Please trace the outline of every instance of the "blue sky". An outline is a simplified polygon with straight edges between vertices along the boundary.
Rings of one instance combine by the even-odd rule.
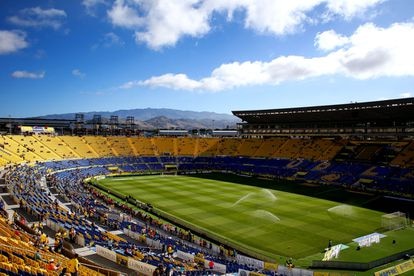
[[[187,110],[229,113],[234,110],[278,108],[358,102],[414,96],[414,0],[299,0],[295,1],[273,0],[111,0],[47,1],[3,0],[0,5],[0,117],[20,117],[72,112],[103,111],[138,108],[159,107]]]

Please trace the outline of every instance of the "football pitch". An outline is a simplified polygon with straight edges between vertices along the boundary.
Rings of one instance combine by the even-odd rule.
[[[213,237],[231,244],[236,248],[275,260],[279,260],[280,256],[288,256],[298,259],[321,252],[328,246],[328,241],[332,240],[334,244],[351,242],[355,238],[377,231],[381,226],[381,212],[309,196],[292,193],[271,188],[245,185],[214,179],[186,176],[171,176],[153,175],[151,176],[132,176],[108,178],[99,181],[100,185],[122,194],[131,196],[143,202],[152,204],[155,208],[176,218],[180,221]],[[251,177],[252,183],[257,180]]]

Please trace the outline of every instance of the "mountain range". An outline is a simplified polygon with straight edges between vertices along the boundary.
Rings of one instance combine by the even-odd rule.
[[[118,110],[111,112],[108,111],[80,112],[79,113],[84,115],[85,121],[91,121],[94,115],[100,115],[103,122],[107,122],[111,116],[118,116],[120,124],[124,122],[128,116],[133,116],[136,124],[138,128],[145,129],[207,129],[213,128],[218,129],[234,129],[237,123],[242,121],[238,118],[229,114],[210,112],[187,111],[163,108],[147,108],[143,109]],[[64,114],[54,114],[37,117],[37,118],[48,119],[75,119],[76,113],[66,113]]]

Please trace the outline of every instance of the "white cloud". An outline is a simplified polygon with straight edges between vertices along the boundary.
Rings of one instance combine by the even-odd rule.
[[[125,43],[118,35],[112,32],[108,32],[110,33],[105,33],[98,43],[95,44],[91,47],[93,50],[99,48],[99,47],[103,47],[107,48],[115,46],[123,46]]]
[[[141,85],[141,81],[131,81],[127,82],[123,84],[118,87],[120,89],[130,89]]]
[[[38,79],[43,79],[45,75],[45,73],[44,71],[40,72],[30,72],[22,70],[23,71],[15,71],[10,75],[14,78],[21,78]]]
[[[413,94],[410,92],[404,92],[406,93],[401,93],[399,96],[402,98],[408,98],[413,97]]]
[[[34,55],[34,57],[37,59],[42,59],[46,57],[47,55],[46,51],[42,49],[37,49]]]
[[[13,53],[25,48],[29,45],[27,41],[24,39],[26,39],[26,35],[24,32],[20,31],[10,31],[0,30],[0,55],[5,54]]]
[[[72,71],[72,75],[77,77],[81,79],[85,78],[86,76],[86,74],[82,72],[78,69],[73,69]]]
[[[294,33],[303,29],[305,25],[310,23],[314,24],[327,17],[338,16],[348,20],[354,16],[363,14],[369,9],[376,6],[385,0],[296,0],[292,1],[280,0],[116,0],[107,13],[109,18],[113,25],[131,29],[135,31],[135,38],[138,43],[143,42],[153,49],[159,49],[166,46],[174,46],[183,36],[200,37],[208,33],[212,28],[210,24],[213,14],[227,14],[227,20],[232,21],[234,11],[238,10],[244,12],[244,27],[263,33],[267,33],[275,35],[284,35]]]
[[[66,16],[66,11],[52,8],[50,9],[43,9],[39,7],[35,7],[33,8],[27,8],[19,11],[18,15],[12,16],[8,18],[8,21],[16,25],[24,27],[38,27],[36,28],[48,27],[52,28],[56,30],[60,28],[62,24],[62,22]]]
[[[124,42],[119,36],[112,32],[108,32],[110,33],[106,33],[104,36],[102,43],[104,47],[110,47],[116,45],[121,45],[121,46],[125,44]]]
[[[342,75],[357,79],[369,79],[387,76],[388,77],[414,76],[414,56],[411,51],[414,47],[414,23],[396,23],[387,28],[382,28],[369,23],[359,27],[350,37],[339,36],[348,42],[335,51],[328,52],[325,56],[317,57],[291,56],[281,56],[267,62],[257,61],[236,62],[224,64],[213,70],[210,76],[196,80],[189,77],[185,74],[175,74],[169,73],[140,81],[132,81],[125,84],[121,87],[126,89],[138,86],[161,87],[173,89],[190,90],[219,91],[241,86],[258,85],[277,85],[283,82],[290,81],[303,80],[308,78],[321,76]]]
[[[364,15],[368,8],[375,6],[387,0],[362,0],[364,1],[358,0],[327,0],[327,13],[339,15],[343,17],[348,20],[355,16],[360,16]]]
[[[116,0],[113,5],[111,9],[107,12],[107,14],[113,25],[114,25],[127,28],[136,28],[142,26],[144,23],[144,18],[140,17],[135,9],[126,4],[124,0]]]
[[[95,8],[99,5],[103,5],[107,4],[106,1],[107,0],[82,0],[82,4],[85,8],[87,13],[90,15],[94,16],[95,14]]]
[[[315,38],[315,42],[314,44],[318,49],[326,51],[329,51],[346,44],[349,42],[349,39],[346,37],[336,33],[334,30],[331,30],[320,33],[318,33]]]
[[[302,24],[311,19],[305,14],[312,10],[322,2],[318,0],[300,1],[287,1],[281,0],[277,1],[269,0],[260,0],[258,1],[249,1],[244,7],[246,10],[247,16],[245,20],[245,27],[253,29],[262,32],[270,33],[278,35],[293,33],[302,28]]]
[[[188,36],[197,37],[201,36],[209,32],[210,28],[208,22],[208,14],[204,12],[201,8],[196,6],[199,2],[198,0],[181,0],[173,1],[153,1],[153,4],[148,12],[148,15],[145,21],[147,30],[143,31],[138,31],[134,34],[137,42],[143,41],[153,49],[158,49],[164,46],[168,46],[175,45],[179,38],[186,35]]]
[[[185,74],[166,74],[164,75],[150,78],[150,79],[140,82],[136,82],[135,84],[146,86],[163,87],[171,89],[180,90],[192,90],[201,88],[201,85],[199,81],[192,80],[188,78]]]
[[[378,27],[371,23],[366,24],[358,28],[353,35],[349,37],[350,42],[350,46],[337,51],[342,67],[346,74],[361,79],[365,79],[386,76],[410,76],[414,75],[414,55],[411,53],[414,48],[414,24],[410,22],[408,23],[396,23],[387,28]]]
[[[173,74],[169,73],[142,81],[134,81],[126,83],[122,88],[131,88],[137,86],[161,87],[180,90],[189,90],[220,91],[237,87],[253,85],[262,85],[267,84],[276,85],[286,81],[295,80],[300,80],[315,76],[319,76],[325,74],[329,74],[333,68],[337,66],[330,57],[324,58],[315,58],[309,59],[299,56],[283,56],[268,62],[250,61],[241,63],[237,62],[222,65],[214,70],[209,77],[203,78],[199,80],[193,80],[184,74]]]
[[[129,89],[140,86],[157,87],[162,87],[170,89],[179,90],[195,90],[203,88],[202,82],[194,80],[189,79],[187,75],[183,74],[172,74],[168,73],[170,74],[165,74],[160,76],[152,77],[149,79],[142,81],[130,81],[123,84],[118,89]]]
[[[101,4],[105,4],[107,2],[104,0],[82,0],[82,5],[86,7],[87,8],[91,8],[97,5]]]

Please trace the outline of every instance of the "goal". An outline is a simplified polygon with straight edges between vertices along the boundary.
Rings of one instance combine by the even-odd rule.
[[[167,164],[165,165],[164,166],[164,172],[163,170],[162,175],[177,175],[178,170],[178,166],[174,164]]]
[[[402,212],[394,212],[388,214],[382,215],[382,227],[388,230],[392,230],[399,229],[403,228],[407,226],[407,221],[406,214]]]

